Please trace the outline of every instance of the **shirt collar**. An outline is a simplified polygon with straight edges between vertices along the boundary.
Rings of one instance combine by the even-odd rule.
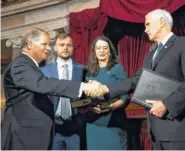
[[[173,34],[173,32],[170,32],[161,42],[163,46],[164,46],[169,39]]]
[[[59,57],[57,57],[57,61],[56,59],[58,65],[61,67],[65,64],[69,65],[67,66],[70,67],[72,66],[72,59],[70,58],[66,61],[65,61]]]
[[[38,68],[39,66],[39,65],[35,59],[25,52],[22,52],[22,54],[24,54],[28,56],[36,65]]]

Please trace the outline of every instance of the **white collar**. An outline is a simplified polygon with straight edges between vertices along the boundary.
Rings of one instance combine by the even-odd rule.
[[[35,63],[38,68],[39,66],[39,65],[37,61],[35,59],[25,52],[21,52],[26,55]]]
[[[170,38],[173,34],[173,32],[170,32],[161,42],[163,45],[163,47]]]
[[[65,64],[67,64],[70,68],[72,66],[72,62],[73,63],[71,58],[69,58],[69,59],[65,61],[59,57],[57,57],[57,61],[56,59],[58,65],[61,67]]]

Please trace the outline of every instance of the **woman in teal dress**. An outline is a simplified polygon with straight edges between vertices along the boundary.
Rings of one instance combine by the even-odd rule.
[[[97,116],[96,120],[90,123],[87,123],[86,127],[87,149],[90,150],[126,150],[128,145],[127,140],[127,120],[125,112],[125,108],[128,103],[128,95],[123,95],[118,98],[105,109],[101,109],[101,105],[97,104],[93,109],[95,116]],[[118,63],[117,55],[116,54],[115,49],[111,41],[107,37],[101,36],[95,39],[92,44],[91,52],[88,65],[88,72],[86,78],[87,81],[94,80],[98,81],[103,84],[114,84],[121,80],[124,80],[126,77],[123,67]],[[99,98],[94,98],[94,101],[99,100],[103,100],[109,102],[103,97]]]

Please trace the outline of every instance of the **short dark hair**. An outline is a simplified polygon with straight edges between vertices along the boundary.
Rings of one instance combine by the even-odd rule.
[[[71,35],[68,33],[60,33],[56,36],[56,40],[59,39],[66,39],[64,38],[70,37],[72,39]]]
[[[118,59],[115,48],[112,43],[110,39],[104,36],[100,36],[98,37],[92,42],[91,49],[90,53],[89,60],[87,67],[88,72],[87,75],[90,76],[96,76],[98,73],[100,68],[99,65],[98,60],[95,53],[95,47],[98,40],[101,40],[107,42],[109,46],[110,52],[109,61],[108,59],[107,67],[106,67],[108,71],[116,64],[118,64]]]

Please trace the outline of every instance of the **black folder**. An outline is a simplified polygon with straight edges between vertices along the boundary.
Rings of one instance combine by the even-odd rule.
[[[151,109],[152,105],[148,103],[145,102],[145,100],[163,100],[166,98],[179,87],[182,83],[173,79],[171,79],[168,77],[162,75],[151,70],[144,68],[143,67],[142,75],[141,73],[140,79],[134,92],[134,94],[131,100],[135,103],[147,109]]]

